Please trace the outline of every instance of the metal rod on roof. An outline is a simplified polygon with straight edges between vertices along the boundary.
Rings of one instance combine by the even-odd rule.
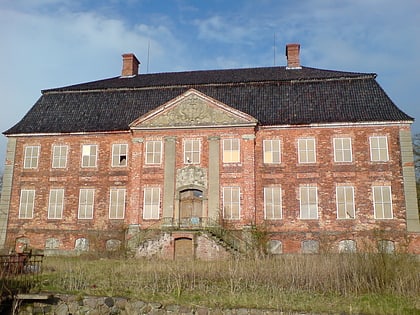
[[[273,64],[275,67],[276,63],[276,34],[274,31],[273,48]]]
[[[149,73],[149,66],[150,50],[150,39],[148,42],[148,46],[147,61],[147,68],[146,73]]]

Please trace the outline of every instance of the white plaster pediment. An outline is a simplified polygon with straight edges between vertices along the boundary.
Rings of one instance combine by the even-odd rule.
[[[166,128],[201,127],[255,125],[258,121],[251,116],[235,109],[212,98],[194,89],[190,89],[176,98],[166,103],[152,111],[140,117],[129,125],[132,129]]]

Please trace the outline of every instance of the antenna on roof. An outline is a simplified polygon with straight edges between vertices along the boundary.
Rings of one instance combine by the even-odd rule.
[[[150,40],[148,41],[148,45],[147,60],[147,69],[146,73],[149,73],[149,65],[150,49]]]
[[[275,67],[276,63],[276,34],[274,31],[273,46],[273,64]]]

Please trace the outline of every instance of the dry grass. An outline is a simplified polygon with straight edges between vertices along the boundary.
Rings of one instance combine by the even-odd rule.
[[[157,301],[165,303],[194,304],[212,307],[242,307],[321,312],[346,312],[346,314],[420,314],[420,267],[417,258],[409,255],[367,254],[328,254],[326,255],[285,255],[275,258],[236,259],[214,262],[192,261],[176,261],[121,259],[55,258],[47,257],[44,263],[45,277],[42,289],[86,295],[122,296],[150,301]]]

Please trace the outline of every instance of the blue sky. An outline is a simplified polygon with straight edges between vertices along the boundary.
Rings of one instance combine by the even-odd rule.
[[[402,0],[396,5],[395,0],[241,0],[173,1],[141,0],[1,0],[0,5],[0,69],[1,103],[0,130],[5,131],[19,121],[41,95],[41,90],[111,77],[118,76],[121,70],[121,54],[133,51],[142,63],[140,69],[141,73],[270,66],[274,65],[285,66],[284,50],[287,43],[297,42],[301,44],[301,63],[305,66],[325,69],[374,73],[378,74],[377,80],[398,107],[417,120],[413,126],[413,133],[420,133],[420,0]],[[0,136],[0,163],[3,164],[7,138]]]

